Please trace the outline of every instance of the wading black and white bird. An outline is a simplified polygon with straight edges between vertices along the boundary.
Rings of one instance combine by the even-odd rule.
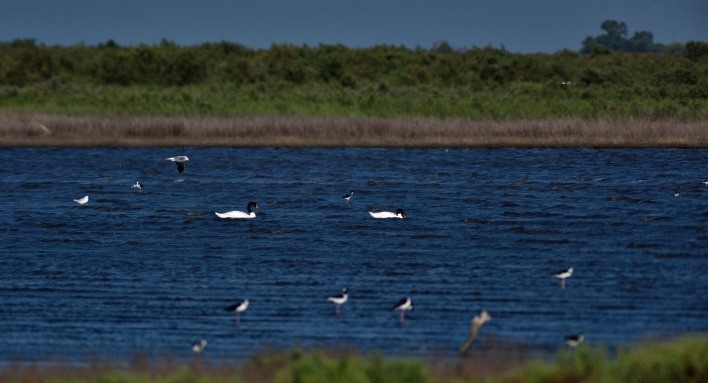
[[[674,191],[674,197],[679,198],[680,196],[680,192],[676,191],[675,193]]]
[[[343,199],[347,202],[349,202],[351,198],[353,195],[354,191],[352,191],[348,194],[343,196]]]
[[[393,308],[394,312],[396,310],[400,311],[400,322],[404,324],[405,318],[405,312],[408,311],[413,311],[413,306],[412,301],[410,297],[405,297],[407,298],[401,298],[398,302]]]
[[[400,209],[397,209],[396,213],[386,211],[382,212],[374,212],[368,211],[371,216],[371,217],[379,219],[392,218],[396,218],[403,219],[407,218],[407,216],[403,209],[399,208]]]
[[[565,287],[565,280],[571,276],[575,268],[571,267],[566,270],[561,271],[553,275],[556,278],[558,278],[562,280],[562,289],[566,288]]]
[[[221,213],[215,212],[216,216],[223,219],[244,219],[255,218],[256,216],[255,212],[252,211],[252,208],[258,209],[259,205],[255,202],[249,202],[247,206],[247,212],[239,211],[232,211]]]
[[[245,311],[248,307],[250,303],[248,299],[245,299],[241,301],[241,302],[227,306],[224,310],[227,311],[231,312],[235,312],[236,314],[237,325],[240,325],[240,314]]]
[[[348,288],[344,287],[346,288],[343,288],[342,293],[327,297],[328,301],[335,303],[336,307],[336,314],[339,315],[340,311],[340,306],[348,301]]]
[[[85,205],[89,201],[89,197],[88,195],[78,199],[74,199],[75,202],[81,205]]]
[[[204,339],[200,339],[202,340],[195,341],[192,345],[192,351],[196,354],[203,352],[208,342]]]
[[[564,338],[567,345],[574,348],[580,345],[584,340],[584,336],[581,334],[574,334],[572,335],[568,335]]]
[[[181,173],[185,170],[185,165],[184,163],[190,159],[186,156],[174,156],[176,157],[172,157],[166,158],[166,160],[174,162],[176,164],[178,172]]]

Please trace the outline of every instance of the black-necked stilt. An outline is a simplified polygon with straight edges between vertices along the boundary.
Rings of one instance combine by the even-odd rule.
[[[351,191],[350,193],[344,196],[343,195],[343,199],[347,202],[349,202],[354,192],[355,191]]]
[[[241,219],[255,218],[256,216],[255,212],[252,211],[252,208],[258,209],[259,205],[255,202],[249,202],[247,206],[247,212],[237,211],[232,211],[221,213],[215,212],[216,216],[220,218]]]
[[[395,213],[385,211],[383,212],[373,212],[369,211],[369,214],[374,218],[380,219],[389,218],[396,218],[403,219],[407,218],[407,216],[403,209],[399,208]]]
[[[82,205],[86,204],[89,200],[89,196],[87,195],[82,198],[78,199],[74,199],[75,202],[81,205]]]
[[[335,303],[336,307],[336,314],[339,315],[340,311],[340,306],[348,301],[348,290],[347,288],[343,288],[342,293],[328,297],[328,301]]]
[[[561,84],[563,86],[567,86],[571,85],[571,82],[569,81],[562,81]]]
[[[173,157],[167,158],[165,159],[169,161],[175,162],[178,172],[181,173],[185,170],[185,165],[184,163],[190,159],[186,156],[177,156]]]
[[[393,308],[394,312],[396,310],[400,311],[400,321],[402,324],[405,320],[405,311],[413,311],[413,306],[412,301],[410,297],[406,297],[399,300],[398,302]]]
[[[565,279],[570,278],[575,268],[571,267],[569,269],[561,271],[553,275],[556,278],[558,278],[562,280],[562,289],[566,288],[565,287]]]
[[[203,352],[208,342],[204,339],[200,339],[202,340],[195,341],[192,345],[192,351],[196,354]]]
[[[680,198],[680,192],[676,191],[675,193],[674,191],[674,197],[678,198],[679,196]]]
[[[236,313],[237,325],[241,326],[240,325],[240,314],[245,311],[248,307],[250,303],[248,299],[244,299],[239,303],[230,305],[223,310],[227,311],[234,312]]]
[[[564,338],[567,345],[574,348],[580,345],[584,340],[584,336],[581,334],[574,334],[572,335],[568,335]]]
[[[136,181],[132,186],[132,188],[138,189],[142,189],[142,184],[140,184],[140,183]]]

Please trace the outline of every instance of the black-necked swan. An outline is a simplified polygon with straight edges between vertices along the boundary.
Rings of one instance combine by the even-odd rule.
[[[336,307],[336,314],[339,315],[340,311],[340,306],[348,301],[348,290],[347,288],[343,288],[342,293],[338,294],[328,297],[328,301],[335,303]]]
[[[412,301],[410,297],[406,297],[399,300],[398,302],[393,308],[394,312],[396,310],[400,311],[400,320],[402,324],[405,320],[405,311],[413,311],[413,306]]]
[[[249,202],[247,206],[247,212],[237,211],[232,211],[221,213],[215,212],[216,216],[220,218],[239,219],[255,218],[256,216],[255,212],[252,211],[252,207],[259,208],[258,204],[255,202]]]
[[[82,205],[86,204],[89,200],[89,196],[87,195],[82,198],[78,199],[74,199],[74,201],[81,205]]]
[[[575,268],[571,267],[566,270],[561,271],[553,275],[556,278],[558,278],[562,280],[562,289],[566,288],[565,287],[565,279],[570,278]]]
[[[373,212],[369,211],[369,214],[374,218],[380,219],[387,218],[394,218],[405,219],[407,216],[405,212],[400,208],[398,209],[397,209],[396,213],[389,212],[383,211],[385,212]]]
[[[167,158],[165,159],[169,161],[175,162],[178,172],[181,173],[185,170],[185,165],[184,163],[190,159],[186,156],[177,156],[173,157]]]

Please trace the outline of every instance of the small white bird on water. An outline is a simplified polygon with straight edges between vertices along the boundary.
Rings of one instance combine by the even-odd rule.
[[[558,278],[562,280],[562,289],[566,288],[565,287],[565,279],[570,278],[575,268],[571,267],[569,269],[561,271],[553,275],[556,278]]]
[[[215,212],[216,216],[223,219],[244,219],[255,218],[256,216],[255,212],[252,211],[252,208],[258,209],[259,207],[256,202],[249,202],[247,206],[247,212],[237,211],[231,211],[223,213]]]
[[[178,172],[181,173],[185,170],[185,165],[184,163],[190,159],[186,156],[176,156],[174,157],[170,157],[165,159],[169,161],[175,162]]]
[[[89,196],[87,195],[82,198],[78,199],[74,199],[74,201],[81,205],[85,205],[89,200]]]
[[[245,311],[248,307],[250,303],[248,299],[244,299],[239,303],[228,306],[223,310],[227,311],[234,312],[236,313],[237,323],[240,327],[240,314]]]
[[[413,306],[412,301],[410,297],[406,297],[399,300],[398,302],[393,308],[394,312],[396,310],[400,311],[400,322],[404,324],[405,318],[405,311],[413,311]]]
[[[336,307],[336,314],[339,315],[340,311],[340,306],[348,301],[348,288],[344,287],[341,294],[334,295],[327,298],[328,300],[329,301],[335,303]]]
[[[136,180],[135,184],[132,185],[132,188],[138,189],[142,189],[142,185],[138,182]]]
[[[204,339],[200,339],[202,340],[195,341],[192,345],[192,351],[196,354],[203,352],[208,342]]]
[[[407,216],[403,209],[399,208],[395,213],[385,211],[383,212],[373,212],[369,211],[369,214],[374,218],[379,219],[394,218],[403,219],[407,218]]]

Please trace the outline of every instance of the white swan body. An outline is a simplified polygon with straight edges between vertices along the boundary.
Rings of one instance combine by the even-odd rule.
[[[400,208],[395,212],[397,213],[383,211],[385,212],[374,212],[368,211],[371,216],[371,217],[379,219],[392,218],[396,218],[403,219],[407,217],[406,213],[401,209]]]
[[[246,219],[255,218],[256,216],[255,212],[252,211],[252,207],[259,208],[258,204],[255,202],[250,202],[247,206],[247,212],[239,211],[232,211],[221,213],[215,212],[216,216],[223,219]]]

